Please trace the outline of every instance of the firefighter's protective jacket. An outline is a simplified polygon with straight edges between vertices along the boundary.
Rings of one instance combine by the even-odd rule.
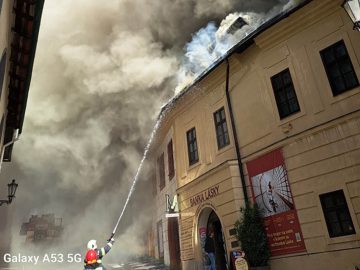
[[[85,265],[85,269],[96,269],[100,267],[103,267],[102,262],[102,258],[109,252],[112,247],[114,241],[112,238],[111,241],[106,244],[103,248],[96,248],[95,251],[97,255],[96,261],[88,261],[85,259],[84,261]]]

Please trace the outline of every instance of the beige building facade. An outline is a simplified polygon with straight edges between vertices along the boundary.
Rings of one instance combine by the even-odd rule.
[[[255,38],[255,46],[251,46],[245,53],[231,56],[232,70],[231,97],[233,102],[235,121],[237,125],[243,163],[245,164],[275,149],[280,149],[284,159],[293,201],[298,217],[306,249],[302,252],[272,257],[270,264],[275,269],[353,269],[360,264],[360,217],[359,213],[360,157],[359,145],[360,121],[360,89],[359,85],[360,71],[359,63],[360,55],[360,34],[352,29],[352,24],[341,6],[343,1],[312,1],[285,20],[280,22]],[[272,78],[287,68],[290,72],[299,107],[297,111],[281,119],[274,89]],[[351,77],[354,82],[337,92],[338,87],[332,76],[331,72],[338,72],[335,67],[333,71],[327,66],[326,52],[331,56],[331,49],[336,58],[336,49],[348,55],[348,60],[352,65]],[[247,189],[251,195],[251,181],[246,172]],[[333,211],[327,209],[326,200],[332,201]],[[342,200],[343,209],[336,204],[335,200]],[[345,225],[349,228],[336,228]]]
[[[245,197],[261,206],[272,255],[269,263],[272,269],[353,269],[360,264],[360,34],[352,29],[352,23],[343,8],[341,0],[312,0],[285,14],[276,17],[243,40],[210,70],[203,75],[164,109],[164,117],[159,133],[159,138],[153,145],[153,149],[164,149],[163,145],[172,139],[175,167],[174,184],[179,210],[178,218],[182,269],[205,269],[203,252],[204,236],[209,230],[215,233],[217,269],[231,269],[231,251],[242,249],[235,236],[234,224],[241,216],[240,208],[245,205]],[[156,159],[165,151],[160,151],[156,155]]]
[[[228,246],[238,244],[234,236],[223,236],[224,232],[234,227],[234,223],[240,216],[240,208],[243,204],[243,197],[231,126],[229,122],[229,115],[224,88],[225,70],[221,68],[215,71],[216,75],[209,80],[205,80],[199,85],[199,89],[210,89],[216,87],[215,91],[210,93],[201,91],[195,92],[191,95],[182,97],[180,101],[176,101],[176,108],[166,112],[162,124],[157,133],[157,138],[152,147],[153,164],[156,169],[156,176],[154,182],[156,186],[155,202],[157,207],[157,217],[153,223],[153,229],[155,252],[155,257],[161,259],[163,256],[165,264],[172,266],[171,248],[179,244],[182,269],[201,269],[203,261],[201,242],[201,235],[195,232],[200,232],[207,228],[209,218],[212,218],[218,229],[218,235],[222,240],[221,246],[223,253],[219,258],[226,269],[227,259],[226,252]],[[216,144],[216,133],[214,129],[214,111],[222,111],[228,128],[228,138],[226,143],[220,150]],[[186,133],[195,127],[195,134],[198,139],[198,160],[193,165],[189,164],[188,148]],[[170,195],[171,200],[176,196],[179,213],[178,217],[168,218],[166,212],[166,195]],[[169,239],[170,232],[168,226],[170,218],[178,223],[179,241]],[[169,142],[173,145],[174,178],[169,180]],[[161,183],[161,174],[165,175],[165,187]],[[159,238],[159,223],[162,228],[163,233]],[[163,164],[165,159],[165,167],[158,164]],[[158,247],[163,245],[163,249]]]
[[[159,129],[157,137],[156,146],[150,150],[153,164],[155,169],[153,175],[153,185],[152,190],[154,197],[154,206],[153,220],[149,236],[149,254],[167,265],[171,265],[173,269],[178,269],[181,264],[180,257],[179,232],[177,194],[176,192],[177,186],[173,137],[174,137],[173,127],[164,122],[163,126]]]

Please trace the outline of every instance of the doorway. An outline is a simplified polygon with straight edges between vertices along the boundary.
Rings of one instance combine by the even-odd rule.
[[[225,240],[222,227],[221,222],[215,211],[210,208],[205,208],[201,213],[199,217],[199,222],[198,226],[199,230],[199,239],[201,251],[202,255],[204,252],[204,247],[206,235],[208,235],[210,231],[214,232],[214,242],[216,262],[216,270],[224,270],[228,269]],[[202,265],[204,270],[209,269],[209,264],[207,266],[208,260],[203,258]]]
[[[180,248],[179,237],[179,231],[178,218],[176,217],[170,217],[172,218],[168,218],[168,236],[169,246],[170,264],[170,268],[176,270],[180,270],[181,268]]]
[[[227,269],[226,256],[226,251],[225,253],[226,248],[225,245],[223,232],[220,220],[214,211],[212,211],[209,216],[207,228],[208,228],[208,231],[213,231],[214,233],[215,254],[216,258],[216,266],[217,270],[220,270]]]

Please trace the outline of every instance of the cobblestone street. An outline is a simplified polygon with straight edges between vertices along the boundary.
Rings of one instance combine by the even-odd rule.
[[[114,269],[135,270],[145,270],[149,269],[156,270],[170,270],[170,268],[166,266],[162,263],[152,258],[138,258],[136,259],[130,261],[130,262],[118,264],[109,264],[107,268],[110,269]]]

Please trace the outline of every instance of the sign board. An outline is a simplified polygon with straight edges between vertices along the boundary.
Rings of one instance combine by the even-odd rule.
[[[238,258],[244,258],[245,256],[245,252],[240,250],[234,250],[230,252],[230,258],[232,266],[232,269],[236,269],[236,265],[235,263]]]
[[[170,218],[179,217],[179,213],[166,213],[165,216],[166,218]]]
[[[259,207],[263,218],[272,256],[301,252],[305,251],[305,246],[301,231],[300,226],[292,196],[286,168],[281,150],[277,149],[269,153],[247,163],[247,167],[250,179],[254,201]]]
[[[206,227],[200,227],[199,230],[199,234],[201,239],[205,239],[206,237],[206,231],[207,231]]]
[[[167,194],[165,195],[166,201],[166,217],[168,218],[175,217],[179,217],[179,212],[177,199],[177,195],[174,195],[172,200],[170,197],[171,196]]]
[[[249,270],[249,267],[247,262],[244,258],[240,257],[238,257],[235,261],[235,269],[238,270]]]
[[[205,227],[199,227],[199,236],[200,244],[202,252],[202,257],[203,269],[206,270],[210,267],[210,260],[206,254],[204,248],[205,248],[205,244],[207,235],[206,236],[207,230],[207,228]]]
[[[192,207],[202,203],[212,198],[217,196],[219,193],[219,185],[215,185],[217,186],[210,187],[204,191],[194,196],[190,197],[190,207]]]

